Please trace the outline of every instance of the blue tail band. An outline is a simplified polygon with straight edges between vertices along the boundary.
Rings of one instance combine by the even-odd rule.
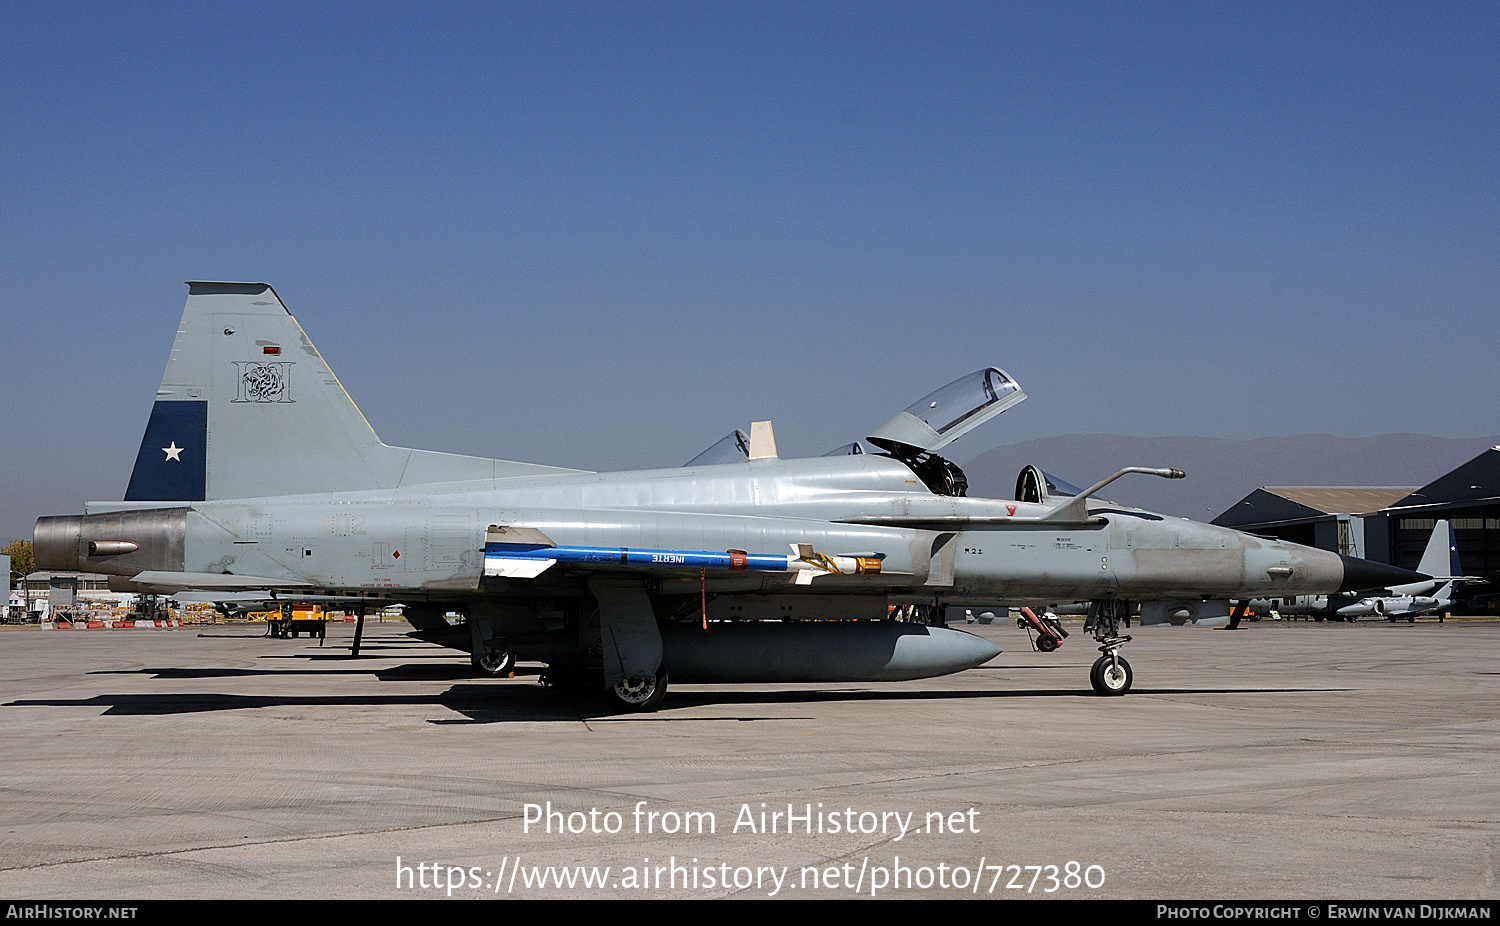
[[[157,401],[153,407],[124,499],[128,501],[200,501],[206,498],[206,447],[208,402],[204,401]]]

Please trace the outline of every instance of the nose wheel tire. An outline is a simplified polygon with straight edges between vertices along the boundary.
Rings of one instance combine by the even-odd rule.
[[[604,692],[604,700],[614,709],[627,712],[654,712],[660,705],[665,696],[668,685],[668,679],[665,672],[658,672],[654,678],[629,678],[613,686],[606,688]]]
[[[1130,689],[1133,679],[1133,674],[1129,663],[1122,657],[1117,657],[1113,660],[1107,656],[1101,656],[1094,664],[1090,673],[1091,684],[1096,693],[1106,696],[1122,696]]]
[[[506,651],[494,650],[487,650],[471,656],[471,664],[476,674],[481,677],[498,678],[508,677],[512,674],[516,660],[514,655]]]

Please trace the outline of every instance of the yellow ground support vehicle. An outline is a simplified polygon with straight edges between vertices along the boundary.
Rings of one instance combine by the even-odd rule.
[[[250,612],[247,616],[251,621],[263,620],[267,622],[269,635],[275,638],[295,638],[305,632],[309,638],[326,638],[327,615],[318,607],[300,608],[287,603],[278,611]]]

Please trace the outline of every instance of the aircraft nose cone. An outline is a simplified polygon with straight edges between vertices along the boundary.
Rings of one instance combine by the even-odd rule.
[[[1377,589],[1400,585],[1422,582],[1431,579],[1428,575],[1392,566],[1340,554],[1339,558],[1344,566],[1344,580],[1337,591],[1341,592]]]

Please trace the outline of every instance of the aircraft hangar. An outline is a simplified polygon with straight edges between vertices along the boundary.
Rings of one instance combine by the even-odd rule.
[[[1448,520],[1453,525],[1464,574],[1488,579],[1492,586],[1480,590],[1482,595],[1500,587],[1500,448],[1495,446],[1421,487],[1262,487],[1252,492],[1214,519],[1213,524],[1414,569],[1437,520]]]

